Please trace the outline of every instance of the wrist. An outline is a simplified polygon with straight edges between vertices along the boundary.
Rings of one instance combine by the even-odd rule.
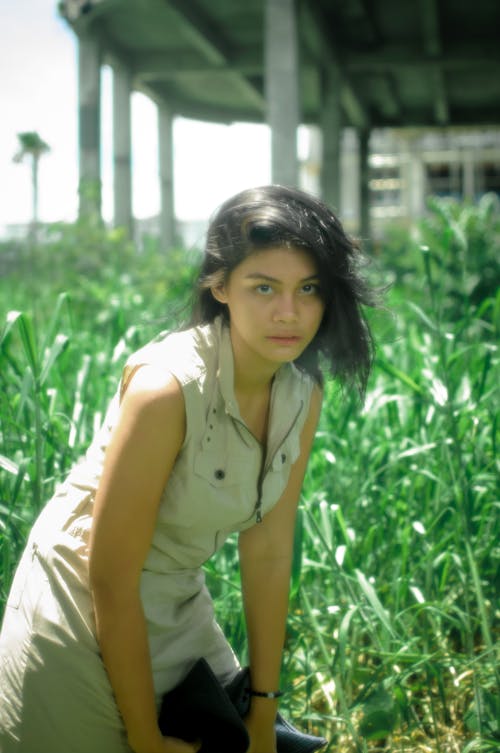
[[[251,688],[249,692],[250,696],[263,698],[271,700],[280,698],[284,694],[282,690],[272,691],[261,691]]]
[[[252,702],[249,712],[244,721],[250,738],[250,746],[249,751],[252,753],[275,753],[276,747],[276,737],[275,724],[277,709],[277,702],[261,704],[257,700],[256,704]]]
[[[274,729],[274,725],[278,709],[278,700],[252,696],[250,702],[250,707],[248,716],[260,726],[262,725]]]
[[[161,751],[164,747],[164,739],[158,727],[157,730],[153,731],[148,735],[128,735],[128,744],[135,753],[152,753],[155,751]]]

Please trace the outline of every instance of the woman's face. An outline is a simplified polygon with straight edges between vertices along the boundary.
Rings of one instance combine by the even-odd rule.
[[[324,313],[324,305],[320,290],[317,266],[312,256],[303,249],[292,247],[272,247],[250,254],[233,270],[224,284],[211,290],[214,298],[228,306],[232,341],[235,358],[246,365],[254,361],[257,368],[259,364],[275,370],[282,363],[292,361],[299,357],[316,335]]]

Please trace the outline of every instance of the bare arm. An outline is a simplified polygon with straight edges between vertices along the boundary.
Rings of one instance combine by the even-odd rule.
[[[279,686],[280,669],[285,635],[296,509],[320,411],[322,395],[319,388],[314,390],[311,401],[310,411],[301,435],[301,452],[291,471],[289,481],[282,496],[273,510],[264,517],[263,521],[242,533],[239,538],[239,546],[243,595],[248,634],[252,685],[254,689],[267,692],[277,690]],[[246,721],[251,739],[250,753],[271,753],[275,751],[274,721],[277,709],[277,701],[253,697],[250,714]]]
[[[96,618],[98,641],[119,709],[123,717],[130,745],[136,753],[187,753],[196,749],[192,745],[162,737],[157,724],[153,681],[146,626],[139,590],[141,571],[151,543],[161,495],[183,441],[185,430],[185,408],[181,389],[174,378],[144,366],[132,377],[121,406],[119,420],[107,451],[103,473],[96,496],[89,558],[90,580]]]

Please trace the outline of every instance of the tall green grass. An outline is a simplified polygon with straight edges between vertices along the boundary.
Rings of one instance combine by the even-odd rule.
[[[331,738],[331,750],[488,751],[499,750],[500,686],[498,667],[499,504],[498,491],[498,329],[500,318],[497,263],[500,239],[498,205],[489,196],[477,207],[434,201],[427,219],[398,248],[380,247],[381,266],[393,269],[395,282],[387,300],[387,309],[372,319],[380,343],[365,406],[361,410],[353,397],[328,384],[323,412],[302,495],[295,544],[290,618],[283,671],[284,707],[298,722]],[[52,244],[39,250],[36,275],[29,277],[18,260],[0,285],[0,301],[5,323],[0,338],[0,412],[2,444],[0,487],[1,596],[4,600],[14,567],[34,515],[89,440],[101,418],[126,354],[173,321],[188,298],[193,272],[180,253],[163,260],[154,251],[137,257],[119,235],[81,228],[58,228]],[[240,601],[236,546],[233,539],[206,568],[223,627],[240,655],[245,656],[245,633]],[[66,271],[50,274],[53,254],[65,259]],[[77,249],[82,242],[88,259],[82,260]]]

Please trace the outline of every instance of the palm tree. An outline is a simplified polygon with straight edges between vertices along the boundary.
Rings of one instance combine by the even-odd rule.
[[[37,132],[23,132],[17,134],[19,142],[19,150],[14,156],[13,161],[19,163],[27,157],[31,160],[32,182],[32,227],[35,234],[38,222],[38,169],[39,161],[42,155],[50,151],[49,145],[43,141]]]

